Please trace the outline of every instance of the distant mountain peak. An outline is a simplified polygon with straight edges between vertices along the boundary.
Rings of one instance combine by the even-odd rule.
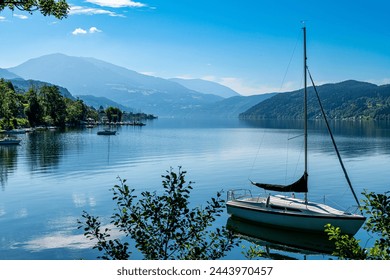
[[[201,79],[190,79],[174,78],[170,79],[170,80],[180,84],[192,90],[208,94],[212,94],[220,96],[224,98],[227,98],[235,96],[240,96],[240,94],[230,88],[215,82],[205,80]]]
[[[158,115],[174,115],[188,108],[192,108],[217,101],[223,99],[219,96],[193,90],[173,81],[146,75],[137,72],[108,62],[93,58],[69,56],[61,53],[54,53],[29,60],[15,67],[7,69],[26,79],[31,79],[44,81],[64,87],[68,89],[74,96],[91,95],[98,97],[105,97],[125,106],[147,113],[152,113]]]

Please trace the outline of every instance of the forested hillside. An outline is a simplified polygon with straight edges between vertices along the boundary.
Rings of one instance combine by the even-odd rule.
[[[385,85],[379,86],[368,83],[351,80],[334,84],[327,84],[317,87],[323,106],[328,117],[332,119],[359,119],[359,118],[380,120],[385,119],[390,120],[390,85]],[[241,119],[299,119],[303,118],[303,90],[293,91],[294,92],[280,93],[256,105],[240,115]],[[314,119],[321,117],[321,115],[314,89],[311,86],[308,90],[308,119]]]

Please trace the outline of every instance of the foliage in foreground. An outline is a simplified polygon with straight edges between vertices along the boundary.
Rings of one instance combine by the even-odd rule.
[[[111,223],[123,234],[125,238],[110,239],[111,228],[102,229],[100,220],[84,211],[83,216],[83,221],[78,221],[86,237],[96,242],[94,248],[104,253],[101,259],[129,259],[131,254],[129,247],[130,240],[135,241],[135,246],[143,255],[145,259],[154,260],[180,259],[184,260],[197,259],[204,259],[209,260],[221,258],[237,244],[234,234],[224,227],[211,229],[212,224],[224,209],[224,202],[221,197],[221,193],[217,192],[217,197],[210,200],[204,208],[196,207],[191,209],[189,200],[193,182],[185,183],[185,173],[180,167],[177,175],[172,169],[163,176],[162,184],[164,192],[161,196],[155,192],[143,191],[140,199],[136,201],[134,190],[129,188],[125,180],[120,180],[120,184],[113,187],[113,199],[116,203],[116,211],[111,217]]]
[[[385,260],[390,260],[390,199],[389,192],[385,192],[384,194],[379,194],[363,192],[365,199],[363,200],[364,204],[362,208],[368,218],[363,228],[374,235],[376,238],[374,245],[370,248],[364,248],[359,245],[359,240],[357,240],[353,237],[343,234],[340,229],[330,225],[327,225],[325,230],[331,240],[335,241],[336,248],[333,254],[341,259],[350,259]]]
[[[53,0],[0,0],[0,12],[6,8],[10,9],[12,12],[16,9],[23,11],[29,12],[31,14],[36,11],[39,11],[42,15],[47,16],[53,16],[59,19],[62,19],[67,17],[69,10],[69,6],[65,0],[61,0],[57,1]]]

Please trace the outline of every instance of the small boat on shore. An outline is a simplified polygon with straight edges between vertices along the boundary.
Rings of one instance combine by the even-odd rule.
[[[0,145],[19,145],[21,141],[21,139],[17,138],[5,137],[1,139],[0,140]]]
[[[97,135],[115,135],[116,133],[116,131],[108,130],[101,130],[103,131],[99,131],[98,130]]]
[[[139,121],[132,121],[134,122],[130,122],[129,125],[132,126],[145,126],[146,124]]]
[[[27,132],[26,129],[20,128],[21,129],[17,129],[7,130],[6,133],[9,134],[25,134]]]

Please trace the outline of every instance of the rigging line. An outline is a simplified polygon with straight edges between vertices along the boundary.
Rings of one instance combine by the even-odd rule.
[[[264,127],[262,137],[260,143],[259,143],[255,158],[254,159],[252,163],[252,165],[251,169],[249,173],[248,179],[250,180],[250,178],[252,175],[254,169],[255,163],[256,163],[260,153],[260,150],[262,146],[264,140],[265,134],[265,129]]]
[[[295,55],[295,52],[299,41],[300,36],[297,36],[297,39],[292,53],[290,59],[283,77],[282,82],[280,88],[280,92],[282,91],[285,81],[287,74],[289,71],[292,60]]]
[[[298,174],[297,173],[298,168],[300,161],[301,163],[301,157],[304,149],[303,145],[304,147],[304,143],[302,141],[300,152],[297,163],[295,167],[294,175]]]
[[[360,204],[355,192],[352,186],[352,184],[350,180],[342,160],[338,149],[335,140],[331,131],[330,126],[325,113],[321,100],[320,100],[318,92],[308,67],[306,67],[315,92],[316,94],[317,99],[319,103],[321,111],[323,115],[326,125],[332,141],[335,150],[341,166],[344,173],[346,179],[354,197],[359,207],[360,207]]]
[[[287,177],[288,171],[289,155],[289,142],[291,142],[287,140],[287,141],[286,145],[287,143],[286,155],[286,159],[285,174],[285,184],[287,184]]]
[[[296,138],[304,136],[304,134],[299,134],[301,135],[297,135],[289,138],[286,140],[292,140]]]
[[[293,59],[294,58],[298,43],[300,39],[300,35],[298,33],[297,37],[296,42],[289,60],[286,70],[284,74],[280,88],[280,91],[281,93],[288,73]],[[286,158],[285,177],[285,182],[287,182],[288,169],[289,157],[289,141],[287,141],[287,149],[286,154],[287,152]],[[289,140],[294,138],[296,137],[288,137],[287,140]]]

